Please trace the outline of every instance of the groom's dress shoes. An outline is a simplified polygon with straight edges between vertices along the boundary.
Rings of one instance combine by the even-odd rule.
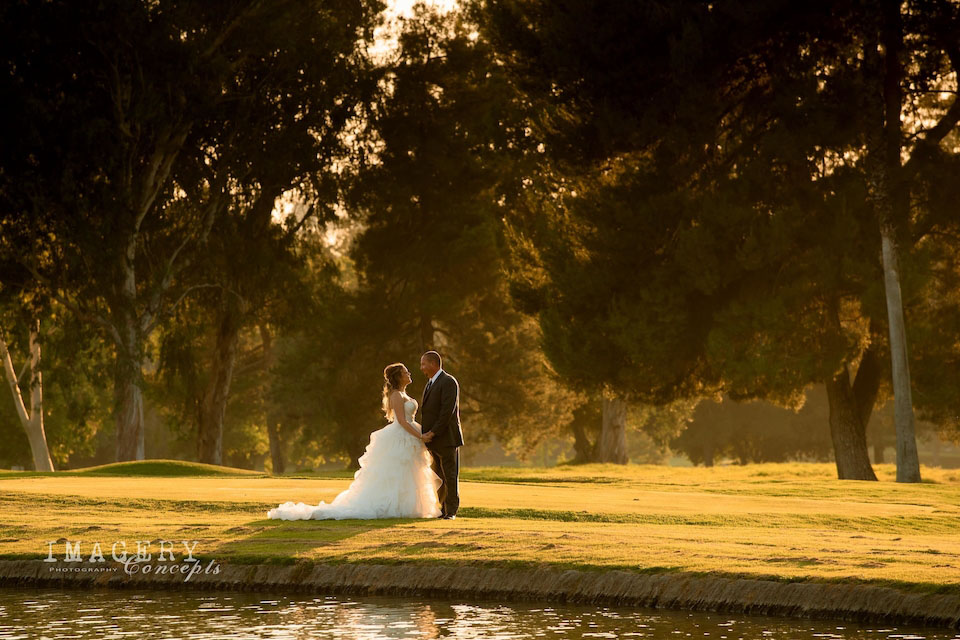
[[[454,515],[445,515],[441,516],[441,519],[446,519],[451,520],[456,518],[456,516]]]

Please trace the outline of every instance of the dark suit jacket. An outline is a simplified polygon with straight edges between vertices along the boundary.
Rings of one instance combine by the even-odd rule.
[[[436,436],[427,444],[428,448],[459,446],[464,444],[461,428],[459,409],[459,385],[455,378],[442,370],[435,382],[421,400],[419,411],[421,417],[419,421],[424,433],[432,431]]]

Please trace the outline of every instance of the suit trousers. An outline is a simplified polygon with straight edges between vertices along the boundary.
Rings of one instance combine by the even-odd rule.
[[[443,446],[429,449],[433,457],[432,470],[441,478],[442,483],[438,491],[438,497],[441,507],[442,515],[456,515],[459,507],[459,489],[458,485],[459,471],[459,446]]]

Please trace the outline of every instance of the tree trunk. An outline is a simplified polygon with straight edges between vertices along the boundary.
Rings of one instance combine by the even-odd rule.
[[[116,296],[111,302],[111,308],[116,356],[114,375],[114,415],[116,426],[116,461],[142,460],[145,456],[144,446],[143,375],[143,346],[145,337],[137,310],[137,285],[135,265],[137,246],[137,235],[135,231],[128,236],[124,254],[120,258],[121,262],[119,271],[120,277],[116,289]]]
[[[853,393],[861,423],[866,431],[875,406],[880,384],[880,362],[877,352],[876,344],[880,337],[874,336],[873,341],[861,358],[853,385]],[[884,462],[884,443],[879,433],[873,445],[873,464],[879,464]],[[871,331],[874,325],[871,321]]]
[[[829,407],[829,421],[838,475],[839,479],[873,480],[877,479],[870,463],[865,434],[865,427],[860,418],[860,414],[845,365],[834,378],[826,383]]]
[[[138,363],[127,361],[118,363],[118,371],[115,375],[114,411],[117,436],[116,449],[116,461],[143,460],[145,456],[144,435],[143,396],[139,377],[140,373]]]
[[[348,449],[347,453],[349,457],[349,461],[346,469],[350,471],[355,471],[360,468],[359,459],[364,453],[364,445],[358,441],[353,442],[346,448]]]
[[[582,421],[575,418],[571,425],[571,429],[574,436],[574,459],[571,461],[575,464],[584,464],[594,461],[595,443],[591,442],[587,434],[586,428]]]
[[[883,103],[876,113],[867,156],[869,176],[868,193],[876,214],[880,229],[884,283],[888,319],[895,412],[897,482],[920,482],[920,472],[916,441],[905,325],[900,280],[900,249],[897,238],[898,218],[905,220],[909,207],[909,194],[902,185],[896,183],[901,172],[901,152],[902,68],[900,58],[903,45],[901,12],[899,0],[884,0],[881,6],[880,38],[883,52],[882,65],[876,48],[869,42],[864,64],[872,72],[882,89]]]
[[[621,399],[614,397],[609,397],[605,395],[602,400],[602,423],[597,456],[597,462],[608,462],[620,464],[626,464],[628,460],[626,448],[626,403]]]
[[[224,305],[218,326],[210,372],[210,377],[201,402],[198,426],[198,458],[200,462],[219,465],[223,463],[223,425],[236,357],[243,310],[232,301]]]
[[[139,377],[140,373],[138,363],[127,361],[118,364],[118,372],[115,376],[114,410],[117,435],[116,452],[117,461],[143,460],[145,456],[144,433],[143,395]]]
[[[30,406],[29,414],[27,411],[11,357],[5,341],[0,336],[0,356],[13,397],[19,419],[27,435],[36,471],[54,471],[45,435],[42,399],[42,389],[41,350],[39,340],[39,321],[34,321],[30,328],[29,340],[30,358],[29,376]]]
[[[54,471],[45,435],[43,405],[43,393],[41,359],[41,347],[39,341],[39,321],[34,321],[29,333],[30,361],[30,420],[25,425],[34,461],[35,469],[39,471]]]
[[[905,326],[900,290],[899,276],[897,266],[899,261],[895,242],[889,231],[883,235],[884,276],[890,332],[896,439],[897,482],[920,482],[921,480],[916,440]]]
[[[266,417],[266,422],[272,466],[272,473],[275,475],[281,475],[285,473],[286,468],[282,442],[279,431],[279,425],[274,413],[268,410]]]
[[[116,426],[116,461],[142,460],[145,456],[144,443],[144,419],[142,386],[143,382],[143,366],[142,341],[139,329],[139,324],[131,306],[123,305],[118,314],[117,329],[121,342],[116,345],[117,352],[114,375],[114,414]]]
[[[857,407],[860,420],[866,430],[876,403],[876,399],[879,391],[881,375],[880,362],[876,346],[880,337],[875,335],[871,345],[863,352],[853,384],[853,392]]]
[[[278,475],[284,474],[286,468],[283,444],[281,438],[277,414],[269,392],[270,388],[271,372],[276,360],[270,329],[264,324],[260,324],[259,328],[263,347],[264,359],[263,357],[264,371],[266,380],[264,393],[265,419],[268,437],[273,474]]]
[[[715,465],[714,458],[714,445],[712,441],[703,444],[702,448],[703,462],[705,467],[711,468]]]

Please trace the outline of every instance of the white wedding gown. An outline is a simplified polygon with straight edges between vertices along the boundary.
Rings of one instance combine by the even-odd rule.
[[[364,454],[359,459],[360,468],[355,474],[353,482],[329,504],[321,501],[319,505],[310,505],[300,502],[286,502],[267,512],[268,518],[285,520],[336,519],[426,518],[439,516],[441,512],[437,491],[442,481],[431,467],[432,457],[421,440],[412,435],[395,418],[391,423],[372,433]],[[407,422],[419,428],[413,420],[418,404],[415,399],[408,399],[404,403]]]

